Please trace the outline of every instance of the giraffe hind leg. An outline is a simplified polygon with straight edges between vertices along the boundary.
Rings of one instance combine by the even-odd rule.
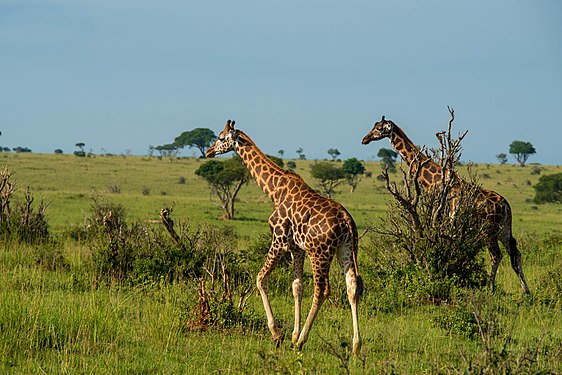
[[[295,320],[294,321],[294,328],[292,334],[292,341],[293,345],[296,345],[300,334],[300,328],[301,310],[303,291],[303,272],[305,256],[305,252],[300,249],[293,249],[291,253],[293,265],[293,279],[292,288],[294,299],[295,304],[294,309]]]
[[[314,295],[312,305],[308,315],[295,346],[297,350],[301,350],[307,340],[312,326],[317,316],[319,310],[324,302],[328,297],[330,293],[328,275],[329,277],[329,268],[325,268],[323,269],[318,269],[314,271]]]
[[[502,238],[502,243],[507,250],[509,254],[512,268],[519,277],[521,286],[525,294],[530,294],[530,291],[526,282],[523,270],[521,258],[521,254],[517,246],[517,241],[510,233]]]
[[[497,236],[490,239],[488,247],[492,265],[490,276],[490,286],[493,290],[495,287],[495,280],[497,273],[499,265],[503,256],[500,248],[498,243]]]
[[[346,283],[346,290],[351,309],[353,328],[353,338],[352,351],[355,356],[360,352],[362,343],[359,329],[357,308],[359,299],[363,291],[363,282],[361,276],[356,274],[352,256],[349,251],[345,252],[343,247],[337,254],[340,265],[343,271]]]

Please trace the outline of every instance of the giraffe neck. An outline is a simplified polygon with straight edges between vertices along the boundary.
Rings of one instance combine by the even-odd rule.
[[[420,150],[407,136],[401,128],[396,125],[390,137],[390,142],[393,148],[399,153],[401,157],[408,165],[412,165],[417,157],[421,161],[425,161],[427,158]]]
[[[269,159],[246,134],[239,130],[239,137],[236,151],[242,159],[252,176],[263,191],[267,195],[273,200],[278,189],[280,180],[287,172]]]
[[[429,159],[407,136],[402,129],[396,126],[390,138],[390,141],[394,149],[399,153],[403,160],[407,163],[411,173],[415,173],[418,165],[421,165],[420,170],[418,173],[418,180],[423,186],[427,188],[441,183],[441,167],[436,163]]]

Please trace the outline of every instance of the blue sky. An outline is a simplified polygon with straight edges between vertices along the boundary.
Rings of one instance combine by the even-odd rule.
[[[85,142],[87,151],[100,152],[147,154],[148,146],[169,143],[181,132],[202,126],[218,133],[230,117],[267,153],[276,155],[283,148],[286,158],[296,158],[300,146],[309,159],[328,158],[327,149],[338,148],[342,158],[375,159],[380,147],[390,148],[387,140],[364,146],[359,141],[382,115],[397,122],[418,145],[436,146],[435,132],[446,128],[449,117],[447,104],[456,110],[455,131],[470,131],[464,143],[463,161],[497,162],[495,155],[507,151],[512,140],[530,141],[538,152],[528,160],[545,164],[562,164],[562,4],[559,0],[439,1],[234,1],[0,0],[0,146],[27,146],[35,152],[51,153],[58,147],[71,154],[77,142]],[[195,150],[184,150],[181,155],[193,155]]]

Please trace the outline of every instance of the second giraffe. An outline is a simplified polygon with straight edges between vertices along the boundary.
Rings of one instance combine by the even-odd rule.
[[[515,239],[512,234],[512,214],[510,205],[504,197],[493,191],[481,188],[477,204],[479,212],[489,224],[488,229],[484,235],[488,242],[488,248],[491,259],[492,267],[490,278],[490,284],[494,288],[495,279],[500,262],[503,257],[497,240],[500,240],[509,253],[512,267],[518,276],[524,293],[530,294],[524,275],[521,260],[521,255]],[[410,173],[415,172],[411,169],[416,165],[415,161],[419,158],[424,162],[420,167],[418,180],[423,187],[430,188],[439,185],[442,180],[442,169],[438,164],[428,159],[412,141],[408,138],[403,130],[393,122],[382,117],[381,121],[376,122],[372,130],[363,138],[362,143],[365,144],[385,138],[389,138],[391,145],[400,155],[410,168]]]

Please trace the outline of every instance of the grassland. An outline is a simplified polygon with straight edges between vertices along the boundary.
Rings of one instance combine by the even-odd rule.
[[[562,269],[561,251],[562,209],[561,205],[537,205],[532,202],[533,187],[541,175],[532,173],[532,166],[480,165],[475,167],[484,186],[499,192],[509,200],[514,212],[514,233],[520,243],[526,275],[534,297],[523,298],[517,279],[506,260],[499,269],[497,292],[467,291],[463,306],[436,306],[413,302],[406,307],[390,308],[393,299],[375,300],[385,293],[385,286],[370,269],[368,243],[362,243],[360,264],[368,290],[360,308],[360,321],[364,343],[363,356],[350,359],[346,350],[351,334],[350,313],[333,299],[324,306],[303,352],[294,352],[288,341],[276,349],[266,329],[245,330],[241,328],[200,332],[186,330],[184,323],[188,309],[198,301],[193,284],[156,282],[131,286],[116,284],[99,284],[88,267],[91,251],[87,244],[75,242],[64,236],[69,228],[82,225],[90,209],[92,194],[102,194],[125,207],[130,221],[156,222],[161,207],[173,205],[175,219],[196,226],[204,223],[233,226],[239,235],[241,249],[267,230],[267,222],[272,206],[253,182],[243,188],[236,206],[237,220],[227,224],[220,218],[224,213],[211,201],[206,183],[193,172],[204,161],[197,159],[175,160],[126,156],[83,158],[67,155],[0,154],[0,163],[9,167],[21,191],[28,185],[36,199],[43,198],[49,203],[47,217],[52,234],[61,239],[55,244],[70,266],[53,270],[37,261],[38,250],[34,245],[0,243],[0,372],[5,373],[96,373],[152,374],[211,373],[490,373],[523,372],[562,373],[562,301],[557,293]],[[364,178],[353,194],[343,187],[335,197],[352,213],[361,231],[385,212],[389,196],[376,178]],[[288,293],[275,296],[272,302],[275,313],[286,327],[291,325],[292,297]],[[463,310],[482,321],[477,338],[458,335],[466,321],[457,314]],[[250,297],[248,309],[262,318],[264,312],[258,295]],[[308,172],[311,161],[297,161],[297,172],[312,183]],[[343,287],[340,274],[331,278],[334,291]],[[560,172],[559,166],[542,166],[541,174]],[[379,163],[366,163],[374,177],[379,173]],[[310,286],[305,289],[305,309],[309,306]],[[448,330],[436,323],[448,319],[452,322]]]
[[[194,224],[205,222],[222,223],[223,209],[211,201],[209,191],[204,180],[193,173],[204,160],[193,158],[173,159],[123,156],[84,158],[79,158],[72,155],[44,155],[7,153],[0,156],[0,165],[8,166],[21,189],[29,186],[35,196],[49,202],[48,219],[52,229],[57,233],[71,226],[81,224],[90,207],[92,194],[103,194],[125,206],[131,220],[157,220],[160,209],[165,205],[174,205],[176,217],[188,220]],[[514,210],[514,232],[516,236],[548,232],[562,225],[562,207],[555,205],[537,205],[532,202],[534,195],[533,185],[538,181],[540,174],[532,174],[532,165],[523,168],[512,165],[488,165],[472,166],[485,188],[496,190],[507,198]],[[360,230],[385,212],[390,197],[382,183],[373,178],[363,178],[354,193],[349,192],[348,188],[342,185],[336,197],[352,214]],[[231,223],[243,235],[268,231],[267,220],[272,210],[272,205],[253,181],[241,190],[236,208],[237,219]],[[297,161],[296,171],[314,187],[314,182],[309,173],[309,165],[315,161]],[[375,176],[380,173],[380,165],[376,162],[366,162],[367,170]],[[541,166],[543,174],[562,172],[561,166]],[[179,183],[182,176],[186,183]],[[111,193],[117,189],[119,193]]]

